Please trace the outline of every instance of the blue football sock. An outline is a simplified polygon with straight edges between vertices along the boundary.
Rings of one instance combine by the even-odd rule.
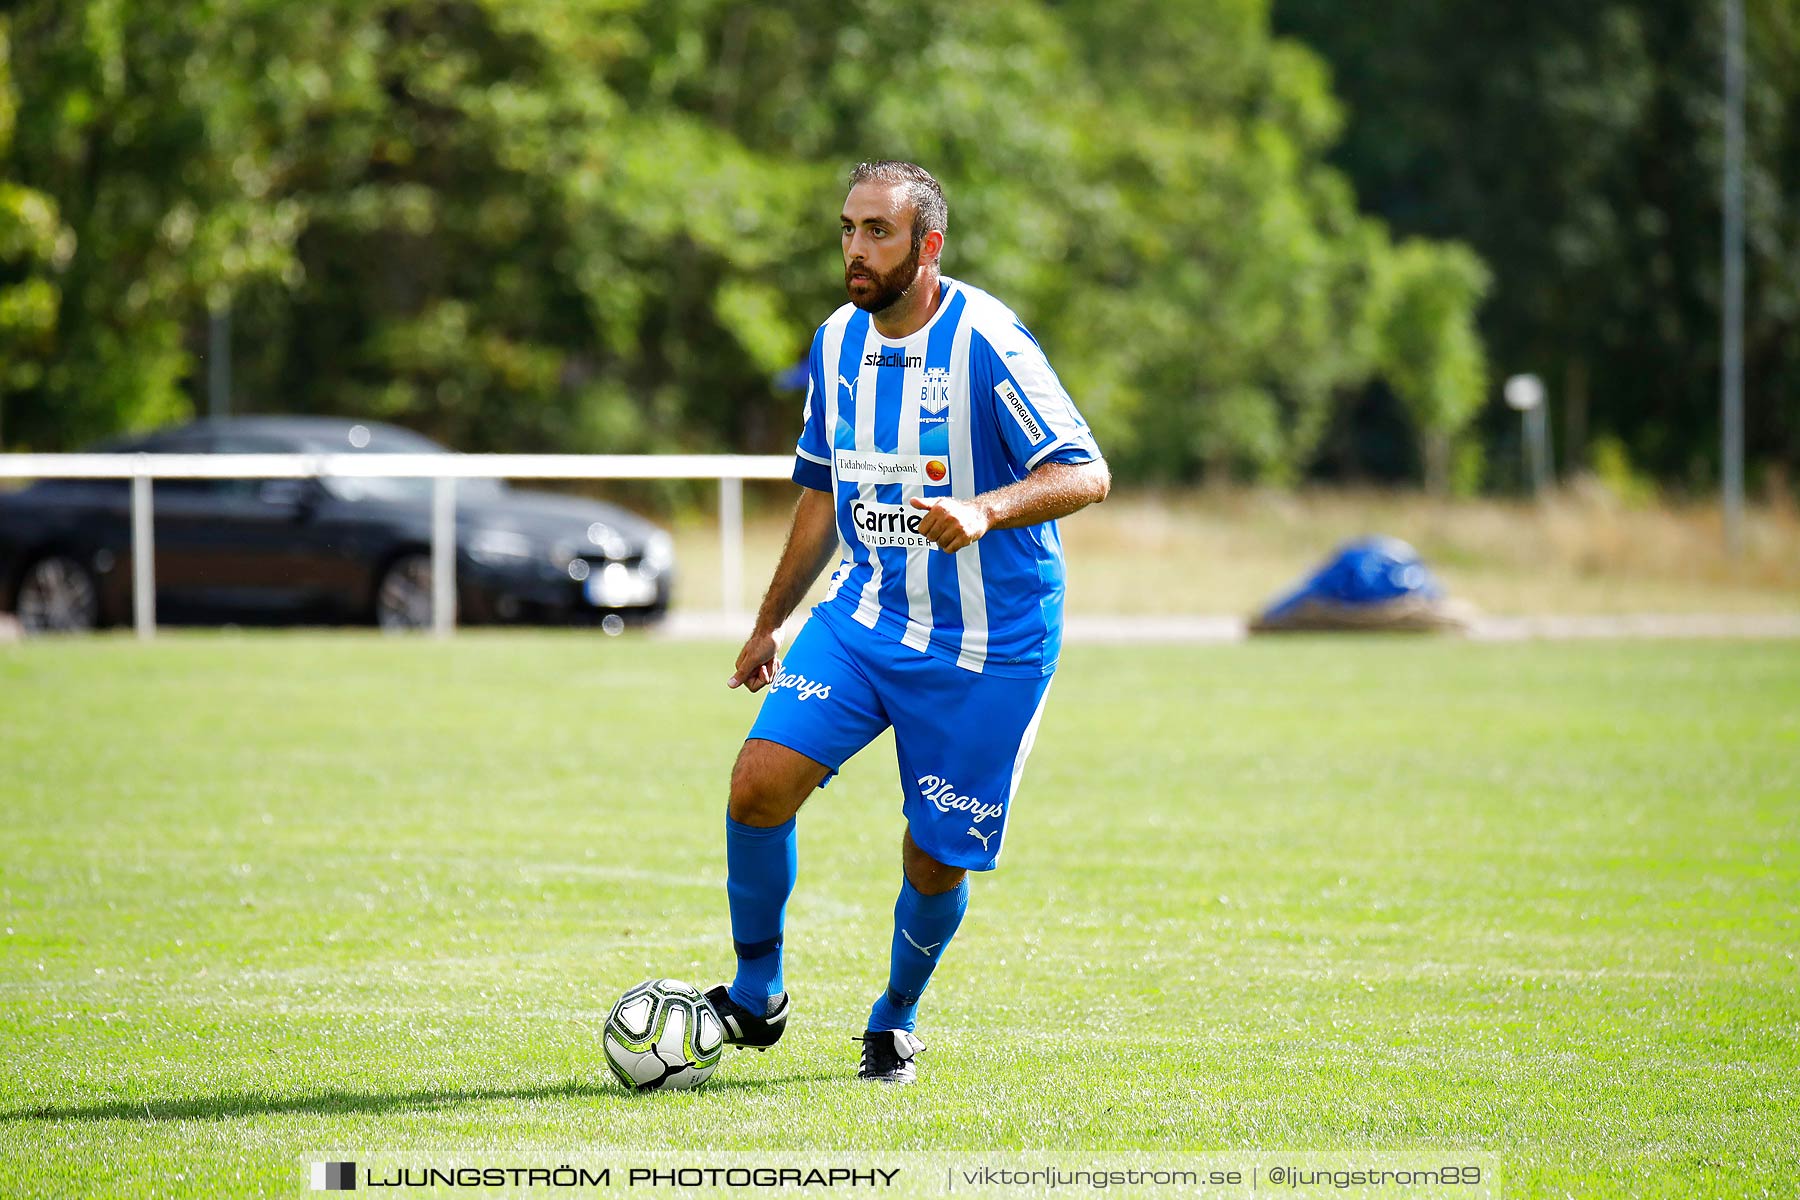
[[[757,1015],[765,1013],[768,999],[784,991],[781,947],[787,901],[793,889],[797,873],[797,839],[795,818],[775,827],[758,827],[742,824],[728,817],[726,835],[729,910],[738,968],[729,992],[732,1000]]]
[[[872,1006],[868,1030],[914,1030],[918,1002],[935,968],[959,926],[967,907],[969,888],[966,877],[953,890],[935,895],[925,895],[904,879],[895,908],[895,925],[891,953],[890,977],[887,990]]]

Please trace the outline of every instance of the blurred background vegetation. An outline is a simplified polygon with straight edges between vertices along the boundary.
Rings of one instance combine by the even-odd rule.
[[[773,382],[842,298],[835,221],[848,168],[862,157],[912,157],[940,174],[952,203],[947,270],[1006,299],[1043,341],[1123,477],[1143,481],[1421,481],[1440,491],[1504,490],[1517,482],[1516,417],[1497,402],[1504,375],[1535,370],[1549,383],[1559,466],[1697,490],[1716,478],[1721,18],[1718,5],[1666,0],[1496,4],[1318,0],[806,1],[763,7],[710,0],[19,0],[0,21],[0,447],[54,450],[206,410],[209,319],[230,313],[234,411],[347,413],[403,422],[467,451],[783,450],[792,444],[799,402]],[[1780,489],[1800,457],[1800,0],[1750,0],[1748,404],[1751,482]]]

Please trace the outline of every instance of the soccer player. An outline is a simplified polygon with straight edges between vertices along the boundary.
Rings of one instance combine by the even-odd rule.
[[[985,292],[940,274],[948,211],[938,181],[916,164],[881,160],[855,167],[840,221],[848,302],[821,325],[812,343],[804,420],[792,478],[803,488],[779,564],[727,685],[768,692],[732,772],[726,833],[729,912],[738,965],[734,980],[707,992],[733,1046],[767,1049],[782,1036],[790,1007],[781,969],[785,908],[796,878],[796,813],[810,793],[891,724],[895,733],[906,824],[887,987],[874,1003],[862,1040],[861,1079],[914,1083],[916,1005],[966,912],[969,872],[993,869],[1060,652],[1064,569],[1056,519],[1106,497],[1111,478],[1091,433],[1030,333],[1010,310]],[[776,633],[840,546],[843,553],[827,589],[782,662]]]

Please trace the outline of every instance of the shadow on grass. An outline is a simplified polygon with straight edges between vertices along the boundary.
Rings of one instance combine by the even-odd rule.
[[[389,1093],[333,1091],[291,1096],[269,1096],[249,1094],[111,1102],[83,1105],[47,1105],[0,1111],[0,1124],[65,1121],[151,1121],[216,1120],[279,1114],[384,1114],[397,1112],[441,1110],[493,1101],[579,1100],[622,1100],[628,1094],[612,1083],[571,1082],[536,1087],[448,1090],[417,1090]],[[757,1079],[721,1079],[709,1082],[705,1091],[758,1091],[847,1077],[840,1072],[818,1072]]]

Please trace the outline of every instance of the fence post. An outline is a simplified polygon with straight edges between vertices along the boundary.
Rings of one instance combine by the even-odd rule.
[[[456,480],[449,476],[436,476],[433,480],[431,561],[432,565],[432,630],[434,635],[441,638],[451,636],[456,622]]]
[[[140,454],[135,465],[130,491],[132,546],[133,611],[136,636],[141,640],[153,639],[156,624],[155,597],[153,512],[153,489],[147,456]]]

